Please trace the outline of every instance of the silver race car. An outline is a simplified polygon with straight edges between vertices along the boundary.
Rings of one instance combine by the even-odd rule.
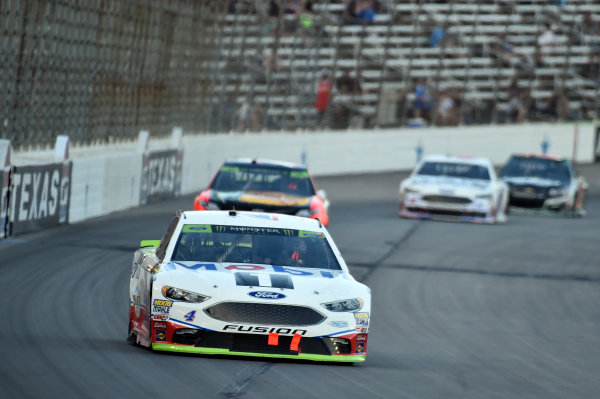
[[[508,188],[506,184],[498,179],[492,164],[487,158],[477,158],[440,155],[430,155],[420,162],[410,176],[401,183],[399,191],[399,215],[408,218],[436,218],[446,220],[453,220],[484,223],[495,223],[507,221],[506,211],[508,200]]]

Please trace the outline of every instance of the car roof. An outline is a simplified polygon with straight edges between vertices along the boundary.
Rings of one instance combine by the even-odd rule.
[[[182,215],[185,224],[206,224],[227,225],[257,227],[263,227],[280,228],[313,231],[321,231],[325,229],[318,220],[309,218],[273,213],[238,211],[205,211],[185,211]]]
[[[484,157],[478,157],[460,156],[440,154],[435,154],[427,156],[423,159],[423,163],[428,161],[435,162],[445,162],[465,164],[470,164],[491,166],[491,162],[488,158]]]
[[[225,161],[225,165],[244,166],[256,165],[263,167],[279,168],[294,169],[307,169],[304,165],[291,162],[274,160],[267,159],[247,158],[237,158],[235,159],[229,159]]]

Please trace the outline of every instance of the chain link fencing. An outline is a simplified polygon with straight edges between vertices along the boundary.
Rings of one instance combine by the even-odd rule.
[[[378,19],[367,24],[347,19],[347,1],[315,1],[310,9],[292,9],[288,1],[150,0],[0,0],[0,138],[9,139],[17,151],[53,145],[57,135],[68,135],[75,146],[135,139],[140,130],[149,130],[154,138],[169,135],[174,125],[189,133],[214,133],[236,131],[367,128],[378,127],[494,123],[508,121],[511,104],[508,94],[514,80],[522,93],[528,93],[529,106],[542,106],[556,93],[563,95],[563,105],[571,105],[567,113],[552,115],[528,113],[524,120],[591,119],[599,112],[599,78],[586,76],[587,59],[595,56],[598,43],[577,33],[580,8],[564,8],[558,13],[546,1],[505,10],[500,2],[465,1],[429,4],[419,1],[379,1]],[[561,53],[546,55],[548,65],[525,76],[517,64],[499,64],[497,50],[493,45],[497,35],[504,33],[515,42],[515,56],[532,53],[536,36],[546,20],[554,21],[566,41]],[[437,47],[430,45],[430,33],[439,24],[447,28],[451,44]],[[414,103],[420,84],[430,91],[431,108],[422,116]],[[578,0],[582,7],[595,7],[594,0]],[[441,105],[451,105],[450,118],[441,118],[447,110]]]

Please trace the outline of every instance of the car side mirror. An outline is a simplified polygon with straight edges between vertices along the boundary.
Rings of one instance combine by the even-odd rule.
[[[322,189],[320,189],[317,191],[317,195],[323,199],[326,199],[327,198],[326,191]]]

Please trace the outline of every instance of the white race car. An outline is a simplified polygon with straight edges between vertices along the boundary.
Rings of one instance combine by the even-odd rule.
[[[505,182],[498,180],[492,164],[487,158],[480,157],[476,158],[441,155],[432,155],[427,157],[419,163],[409,178],[403,181],[400,186],[399,215],[408,218],[436,218],[446,220],[454,220],[485,223],[505,222],[507,218],[506,211],[508,204],[508,188]]]
[[[158,350],[204,354],[272,357],[341,362],[359,362],[365,360],[370,314],[370,289],[353,278],[327,230],[318,220],[286,215],[233,211],[196,211],[178,212],[161,241],[142,241],[141,248],[135,252],[130,278],[130,307],[129,338],[132,342]]]

